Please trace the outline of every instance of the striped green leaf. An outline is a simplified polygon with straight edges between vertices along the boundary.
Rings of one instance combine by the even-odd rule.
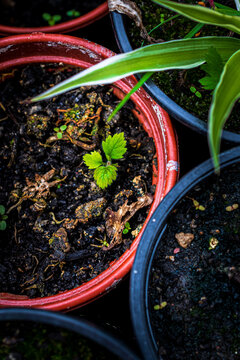
[[[219,167],[219,163],[218,156],[220,149],[220,143],[222,130],[225,122],[230,114],[235,102],[240,98],[240,74],[239,70],[240,58],[240,49],[234,54],[233,54],[225,65],[219,82],[215,90],[213,95],[212,104],[210,108],[209,121],[209,140],[210,148],[212,155],[215,167],[217,170]]]
[[[163,43],[151,45],[126,53],[114,56],[103,61],[73,76],[36,97],[31,101],[37,101],[52,97],[59,94],[76,88],[80,86],[87,85],[105,84],[112,83],[126,76],[136,73],[174,69],[187,69],[196,67],[205,62],[205,56],[210,47],[214,47],[225,62],[235,52],[240,48],[240,40],[235,38],[221,37],[205,37],[201,38],[175,40]]]
[[[189,18],[192,20],[202,23],[212,25],[223,27],[239,34],[240,32],[240,17],[235,15],[228,15],[220,11],[207,8],[202,6],[194,5],[189,5],[175,2],[167,0],[152,0],[156,3],[171,10],[176,11],[177,13]]]

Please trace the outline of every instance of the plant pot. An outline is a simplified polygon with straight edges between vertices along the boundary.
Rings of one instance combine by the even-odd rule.
[[[1,72],[8,71],[12,68],[22,65],[38,63],[60,62],[69,65],[86,68],[106,58],[114,55],[111,51],[88,41],[67,36],[42,34],[33,34],[31,35],[20,35],[2,39],[0,43],[1,52],[0,57],[0,68]],[[156,186],[156,190],[153,201],[146,222],[149,220],[153,212],[159,203],[176,182],[178,175],[178,153],[175,135],[168,115],[141,89],[131,98],[136,108],[133,112],[151,138],[153,137],[156,149],[157,166],[158,170],[153,182]],[[62,292],[56,295],[39,298],[30,299],[25,296],[6,293],[1,293],[0,300],[0,307],[6,307],[22,306],[27,307],[39,307],[52,310],[67,310],[79,307],[90,302],[116,286],[121,279],[128,273],[131,268],[135,254],[143,229],[142,229],[129,248],[119,259],[111,263],[110,267],[91,280],[74,289]],[[136,82],[135,78],[132,76],[113,84],[114,93],[117,97],[122,98]]]
[[[100,19],[108,14],[108,6],[107,1],[105,1],[95,9],[83,15],[71,20],[56,24],[52,26],[30,27],[18,27],[3,25],[0,24],[0,35],[7,36],[17,34],[23,34],[35,32],[54,33],[68,33],[87,26]]]
[[[184,176],[160,204],[149,222],[141,239],[135,259],[131,274],[130,289],[130,299],[131,315],[136,336],[143,355],[145,359],[158,359],[193,358],[206,359],[215,358],[217,351],[225,358],[234,358],[235,354],[223,356],[221,347],[215,348],[211,341],[216,344],[219,333],[217,328],[213,334],[211,327],[212,321],[216,316],[210,316],[216,308],[215,299],[221,304],[219,310],[229,301],[231,305],[239,303],[239,291],[234,299],[229,287],[235,289],[240,284],[236,281],[233,285],[230,274],[225,278],[225,274],[216,272],[211,265],[222,251],[225,233],[220,226],[219,211],[215,221],[218,225],[214,227],[211,222],[216,212],[223,206],[226,215],[226,223],[229,223],[227,204],[220,205],[213,210],[210,203],[215,196],[212,192],[209,201],[199,203],[206,208],[199,209],[196,201],[201,194],[205,193],[209,195],[208,183],[215,185],[217,174],[210,182],[210,178],[214,173],[211,160],[207,160]],[[185,353],[174,355],[168,351],[177,348],[177,341],[181,349],[187,349],[189,339],[187,331],[192,325],[188,318],[192,321],[194,315],[199,320],[199,324],[194,323],[197,330],[190,340],[194,344],[198,330],[203,339],[206,333],[209,337],[204,346],[198,338],[202,347],[199,352],[191,355]],[[196,259],[195,255],[202,243],[201,237],[206,241],[200,255],[207,264],[207,274],[214,274],[214,279],[223,281],[227,295],[223,301],[219,296],[216,286],[220,287],[219,282],[212,281],[202,296],[198,294],[199,298],[194,298],[192,289],[203,286],[208,275],[203,271],[202,260]],[[231,170],[229,165],[238,164],[238,173],[239,175],[240,146],[221,154],[221,172]],[[193,233],[195,238],[191,238],[192,242],[184,249],[170,234],[172,229],[176,236],[180,231],[184,233]],[[148,294],[153,283],[153,275],[156,279],[155,289],[159,288],[160,293],[157,306],[153,305],[151,295]],[[158,313],[161,318],[157,320],[158,324],[164,324],[163,335],[163,341],[157,339],[156,330],[156,320],[152,315]],[[177,307],[185,303],[186,298],[189,302],[191,309],[182,309],[182,319]],[[203,222],[211,224],[212,232],[206,233],[204,227],[200,228]],[[239,313],[236,311],[235,318],[237,324],[235,329],[239,340]],[[222,198],[222,188],[223,180],[216,182],[221,185],[216,192]],[[181,210],[184,206],[183,199],[188,202],[187,212],[181,214]],[[208,315],[203,318],[198,314],[202,308]],[[225,314],[218,325],[220,329],[222,324],[226,324]],[[179,219],[181,215],[185,229],[179,230],[181,224]],[[160,263],[164,281],[157,269]],[[185,291],[181,294],[178,290],[179,283]],[[173,293],[173,299],[169,302],[168,292]],[[227,243],[233,235],[229,229]],[[180,322],[183,326],[181,335],[179,334]],[[196,281],[192,280],[195,273],[199,277]],[[239,216],[231,212],[229,217]],[[169,348],[165,356],[163,348]],[[218,265],[221,269],[221,262],[218,257]],[[206,344],[205,355],[201,354]],[[205,330],[202,334],[201,326],[205,326]],[[196,263],[191,263],[190,255]],[[167,285],[169,279],[173,280],[171,284]],[[203,220],[206,213],[208,214],[207,219]],[[193,221],[192,212],[196,214]],[[213,291],[213,302],[210,296]],[[210,242],[217,240],[215,245]],[[170,335],[172,340],[167,343]],[[212,211],[210,216],[207,211]],[[169,266],[174,269],[169,271]],[[176,280],[174,273],[178,275]],[[156,280],[159,275],[160,281]],[[238,221],[236,227],[240,226]],[[156,257],[161,252],[161,256]],[[210,350],[208,346],[213,346]],[[228,325],[230,328],[231,320]]]
[[[155,101],[159,104],[175,119],[184,125],[197,132],[200,134],[207,136],[208,130],[207,123],[197,117],[177,104],[173,99],[169,98],[150,78],[143,86],[146,91],[153,97]],[[128,52],[133,50],[133,49],[127,30],[127,16],[114,11],[115,12],[110,12],[111,19],[114,32],[118,46],[121,52]],[[222,140],[230,144],[240,144],[240,134],[235,133],[230,131],[224,130],[222,133]],[[137,78],[141,78],[138,75]]]
[[[110,334],[94,324],[82,319],[75,318],[58,313],[35,309],[22,309],[14,308],[10,309],[0,310],[0,320],[3,330],[3,324],[13,322],[16,327],[19,325],[23,331],[24,329],[23,325],[31,323],[43,325],[42,334],[39,335],[37,331],[32,333],[32,337],[29,346],[33,348],[35,342],[35,346],[40,344],[35,341],[42,340],[46,348],[46,338],[49,333],[46,333],[45,325],[50,332],[50,339],[56,342],[56,344],[63,342],[61,346],[64,347],[65,358],[66,356],[70,359],[66,345],[66,341],[63,341],[61,333],[66,331],[66,335],[71,334],[70,340],[73,341],[72,335],[74,337],[74,341],[71,345],[72,348],[79,339],[84,339],[83,346],[86,348],[81,351],[86,351],[85,355],[79,350],[79,359],[87,357],[87,351],[91,350],[91,346],[96,355],[97,348],[101,353],[101,358],[108,359],[116,358],[134,360],[138,359],[137,355],[122,342]],[[22,337],[27,339],[27,334],[25,332],[16,335],[21,346],[23,340]],[[29,356],[29,347],[28,350],[28,355],[24,353],[23,348],[20,347],[20,351],[22,355]],[[14,346],[12,352],[16,351]],[[30,325],[27,331],[31,330]],[[92,359],[92,354],[88,354]]]

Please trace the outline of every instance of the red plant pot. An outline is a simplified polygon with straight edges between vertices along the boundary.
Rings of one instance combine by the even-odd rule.
[[[89,12],[84,15],[71,20],[60,23],[52,26],[34,27],[20,27],[8,26],[0,24],[0,34],[5,36],[17,34],[25,34],[34,32],[55,33],[67,33],[84,27],[89,25],[98,20],[104,16],[108,14],[109,10],[108,9],[108,2],[106,1],[95,9]]]
[[[132,266],[137,247],[144,229],[154,211],[161,200],[175,184],[178,176],[178,149],[174,131],[169,116],[143,89],[139,89],[131,98],[135,106],[134,114],[143,125],[149,136],[153,138],[155,143],[157,164],[153,181],[156,185],[156,190],[153,202],[146,220],[142,229],[133,242],[130,248],[117,260],[111,263],[109,267],[93,279],[76,288],[52,296],[30,299],[26,296],[15,295],[7,293],[0,293],[0,307],[12,307],[19,306],[43,308],[53,310],[69,310],[87,304],[105,293],[116,286],[121,279],[129,272]],[[62,62],[66,64],[86,68],[106,58],[115,55],[111,51],[97,44],[81,39],[63,35],[41,34],[32,34],[30,35],[18,35],[0,39],[0,72],[8,71],[11,68],[32,63]],[[130,76],[122,80],[115,82],[112,86],[116,95],[121,98],[136,84],[136,80],[134,76]]]

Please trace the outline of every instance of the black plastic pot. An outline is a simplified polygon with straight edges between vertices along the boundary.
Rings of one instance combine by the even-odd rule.
[[[136,255],[131,274],[130,287],[130,306],[133,325],[136,336],[143,355],[145,359],[156,360],[160,358],[157,354],[158,348],[152,332],[149,313],[149,306],[147,293],[151,266],[153,261],[154,255],[165,231],[168,217],[170,213],[187,192],[198,184],[214,172],[211,158],[201,164],[184,176],[162,201],[152,216],[142,236]],[[221,169],[222,169],[234,163],[240,162],[240,146],[225,152],[220,155]]]
[[[0,322],[2,323],[8,321],[30,322],[41,323],[47,325],[51,325],[58,328],[65,329],[80,335],[80,336],[85,338],[86,340],[90,340],[96,344],[99,345],[105,349],[111,354],[122,360],[139,360],[139,358],[135,355],[133,351],[128,348],[125,344],[100,328],[93,324],[84,320],[75,318],[59,313],[42,310],[34,309],[12,308],[10,309],[4,309],[0,310]]]
[[[160,89],[150,78],[143,86],[146,91],[153,97],[155,101],[159,103],[168,113],[171,116],[181,123],[200,134],[207,136],[208,130],[206,123],[182,108],[164,93]],[[127,17],[117,12],[111,12],[110,14],[116,40],[119,48],[121,52],[127,52],[133,50],[131,43],[127,33],[126,24]],[[240,144],[240,135],[229,131],[224,130],[222,134],[222,140],[230,144]],[[139,78],[141,76],[136,76]]]

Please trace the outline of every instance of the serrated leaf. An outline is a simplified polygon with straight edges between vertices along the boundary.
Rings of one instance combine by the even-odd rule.
[[[240,56],[240,50],[233,54],[225,65],[223,71],[222,75],[218,84],[214,92],[212,102],[210,109],[209,120],[209,140],[211,152],[216,171],[219,167],[219,161],[218,156],[220,149],[220,143],[222,130],[226,120],[230,114],[235,102],[240,98],[240,74],[239,70]]]
[[[117,168],[113,165],[109,165],[107,166],[101,166],[97,168],[94,172],[94,178],[98,186],[103,189],[112,184],[113,181],[116,180],[117,176]]]
[[[2,205],[0,205],[0,215],[4,215],[5,213],[5,207]]]
[[[224,65],[221,57],[215,48],[211,47],[208,51],[206,55],[206,62],[205,64],[201,66],[201,69],[205,71],[208,76],[206,76],[199,80],[204,89],[210,90],[214,90],[216,86],[219,81],[223,68]]]
[[[84,155],[83,158],[84,162],[88,167],[90,169],[95,169],[99,167],[103,162],[102,157],[100,153],[96,151],[94,151],[89,154]]]
[[[113,159],[121,159],[127,150],[126,147],[126,141],[124,137],[124,133],[123,132],[121,133],[112,135],[114,136],[109,135],[106,140],[102,142],[102,146],[105,154],[108,160]]]

